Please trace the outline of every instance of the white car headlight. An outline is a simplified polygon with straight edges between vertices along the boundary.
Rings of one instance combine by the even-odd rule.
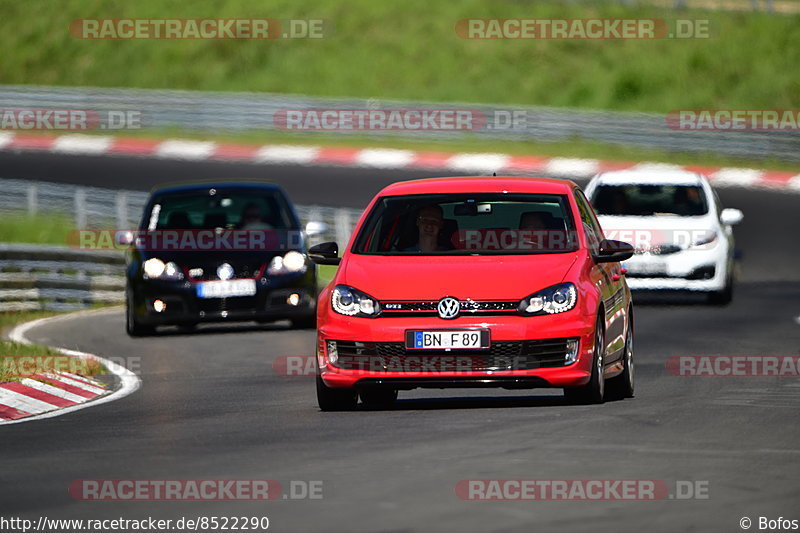
[[[552,286],[537,292],[520,301],[518,308],[519,313],[527,316],[551,314],[555,314],[564,312],[574,308],[577,302],[577,290],[574,284],[570,283],[564,283]]]
[[[378,301],[370,296],[354,288],[344,285],[338,285],[332,290],[331,301],[332,308],[336,312],[348,316],[353,316],[373,318],[379,314],[380,310],[380,305]]]
[[[183,274],[177,264],[173,262],[164,263],[163,261],[157,258],[150,258],[144,262],[143,267],[145,278],[154,279],[176,280],[180,280],[184,278]]]
[[[691,246],[694,247],[704,246],[705,245],[710,244],[717,240],[718,236],[717,231],[710,230],[706,232],[700,237],[695,239]]]
[[[290,251],[282,256],[275,256],[271,261],[268,268],[268,274],[275,274],[292,273],[303,272],[307,269],[305,256],[301,253],[296,251]]]

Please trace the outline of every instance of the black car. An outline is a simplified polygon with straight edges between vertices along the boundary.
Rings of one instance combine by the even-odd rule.
[[[289,318],[294,327],[314,327],[317,290],[317,267],[308,259],[304,232],[291,202],[279,186],[258,182],[187,183],[153,190],[137,232],[132,232],[124,237],[131,245],[127,260],[126,327],[129,336],[153,334],[156,326],[173,325],[191,328],[202,322],[253,321],[265,322]]]

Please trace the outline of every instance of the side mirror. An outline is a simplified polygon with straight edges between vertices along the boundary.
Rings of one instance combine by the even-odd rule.
[[[309,221],[306,225],[305,229],[305,233],[310,237],[318,235],[323,234],[329,231],[329,226],[325,222],[319,221]]]
[[[595,262],[599,263],[612,262],[619,262],[631,258],[634,252],[634,247],[628,243],[620,241],[606,239],[600,242],[599,249],[597,253],[594,257]]]
[[[739,223],[743,220],[743,213],[741,210],[732,208],[726,208],[722,210],[720,216],[720,220],[722,224],[729,225],[735,225]]]
[[[308,251],[309,257],[314,263],[322,265],[339,265],[342,259],[338,257],[338,246],[336,242],[326,242],[311,247]]]

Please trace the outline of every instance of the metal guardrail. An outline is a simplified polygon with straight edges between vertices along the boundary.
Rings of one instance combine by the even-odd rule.
[[[23,244],[10,244],[0,243],[0,311],[13,311],[43,309],[65,311],[85,308],[97,303],[117,303],[124,301],[124,255],[119,252],[91,252],[74,250],[64,247]]]
[[[62,310],[82,309],[98,303],[114,303],[124,301],[124,253],[115,251],[84,251],[64,246],[0,243],[0,312],[37,309]],[[73,219],[75,228],[88,229],[136,229],[149,193],[138,191],[117,190],[22,180],[0,179],[0,217],[11,217],[44,213]],[[310,238],[310,244],[332,240],[342,244],[347,242],[361,210],[312,205],[295,207],[302,222],[321,221],[328,225],[328,231]]]
[[[263,93],[236,93],[79,87],[75,88],[0,85],[0,108],[23,109],[81,109],[101,112],[127,110],[140,112],[142,128],[166,128],[175,127],[202,132],[276,130],[274,117],[280,110],[335,109],[463,109],[480,110],[492,117],[498,111],[509,117],[511,113],[520,112],[522,127],[496,127],[464,131],[351,130],[337,131],[340,135],[403,136],[458,139],[465,136],[498,140],[568,141],[575,139],[677,151],[706,151],[738,156],[761,157],[769,156],[787,160],[800,160],[800,131],[686,131],[669,129],[664,114],[599,111],[531,106],[503,106],[450,102],[446,103],[330,98]],[[310,131],[305,133],[312,139],[315,132]]]

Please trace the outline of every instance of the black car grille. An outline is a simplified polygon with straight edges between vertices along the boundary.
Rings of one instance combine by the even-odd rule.
[[[266,264],[260,263],[238,264],[230,263],[233,268],[234,273],[232,279],[254,278],[260,273]],[[203,273],[198,276],[192,276],[191,279],[197,281],[209,281],[218,280],[217,269],[223,262],[218,263],[199,265],[186,265],[189,271],[198,268],[202,269]]]
[[[386,372],[415,372],[419,371],[436,372],[505,370],[528,370],[564,366],[569,342],[578,339],[555,339],[494,342],[489,349],[481,350],[406,350],[404,343],[375,343],[352,341],[335,341],[338,359],[334,365],[342,369]]]
[[[218,298],[197,299],[198,310],[205,313],[219,313],[225,311],[235,311],[250,310],[255,311],[257,308],[256,296],[248,296],[244,297]]]
[[[438,301],[386,301],[381,303],[382,310],[381,315],[387,317],[430,316],[438,315]],[[460,305],[460,315],[500,316],[517,314],[518,300],[490,301],[461,300]]]

